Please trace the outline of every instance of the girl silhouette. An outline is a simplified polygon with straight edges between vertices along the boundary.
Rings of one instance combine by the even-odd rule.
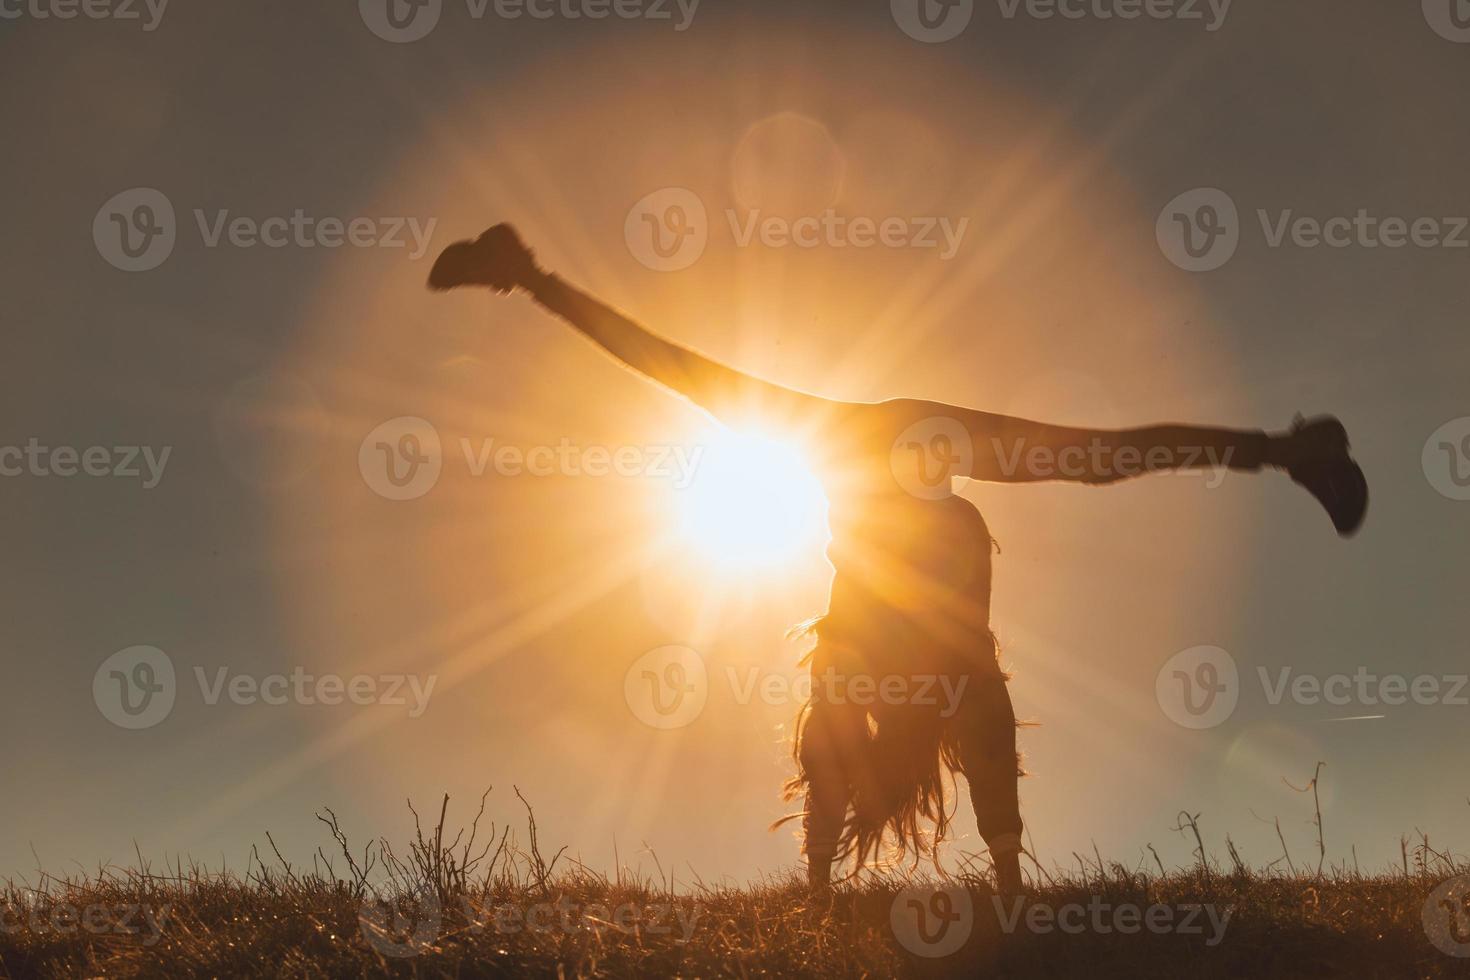
[[[1352,535],[1363,521],[1368,493],[1363,473],[1349,455],[1346,431],[1335,418],[1298,419],[1286,433],[1167,425],[1112,431],[1062,427],[916,399],[858,403],[829,400],[760,380],[664,339],[536,265],[532,254],[509,225],[500,224],[470,242],[452,244],[437,260],[428,283],[435,290],[482,285],[504,294],[520,288],[628,367],[688,399],[726,425],[753,419],[812,434],[813,466],[829,500],[830,542],[827,553],[834,572],[827,612],[800,627],[818,637],[809,658],[814,691],[798,720],[794,751],[798,773],[787,785],[788,796],[804,794],[803,829],[809,879],[816,888],[829,885],[833,864],[851,856],[859,867],[889,838],[898,851],[934,852],[947,831],[946,778],[962,772],[1003,893],[1019,892],[1021,839],[1015,717],[990,625],[991,535],[978,509],[949,490],[952,477],[1011,483],[1054,479],[1100,485],[1151,472],[1223,465],[1238,471],[1283,470],[1322,504],[1340,535]]]

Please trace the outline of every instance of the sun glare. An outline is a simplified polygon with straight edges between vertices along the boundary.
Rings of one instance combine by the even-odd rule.
[[[698,443],[701,453],[689,485],[677,491],[677,526],[684,539],[721,565],[743,567],[775,565],[790,560],[820,537],[824,524],[826,499],[821,487],[797,446],[759,434],[714,429]]]

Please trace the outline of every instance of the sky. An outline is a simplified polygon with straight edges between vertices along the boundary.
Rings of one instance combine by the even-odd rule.
[[[390,19],[384,3],[104,4],[0,0],[3,376],[0,395],[4,690],[0,873],[23,877],[182,855],[240,870],[267,833],[298,861],[329,840],[313,814],[330,805],[351,839],[401,838],[447,792],[452,820],[468,820],[488,787],[487,817],[520,825],[516,787],[535,806],[539,835],[594,867],[676,868],[683,879],[748,881],[796,865],[796,841],[779,818],[803,647],[785,629],[823,609],[829,581],[819,503],[781,498],[754,526],[737,523],[771,488],[740,469],[742,447],[690,406],[616,366],[523,298],[423,290],[436,251],[497,221],[513,221],[544,264],[673,338],[761,377],[838,399],[918,397],[1080,426],[1189,421],[1281,430],[1297,412],[1340,416],[1373,489],[1365,528],[1347,541],[1283,474],[1156,477],[1111,487],[965,485],[996,536],[994,616],[1022,729],[1028,843],[1044,865],[1097,849],[1124,864],[1190,862],[1178,815],[1196,813],[1208,848],[1264,866],[1282,856],[1274,820],[1298,865],[1317,847],[1307,783],[1317,766],[1328,860],[1396,865],[1403,834],[1462,851],[1470,800],[1465,774],[1470,435],[1465,92],[1470,45],[1448,2],[1022,3],[791,2],[433,3]],[[701,668],[697,711],[672,723],[639,700],[644,670],[665,671],[670,649]],[[1204,662],[1231,688],[1218,710],[1181,714],[1175,671],[1202,680]],[[961,805],[947,866],[984,848]],[[779,554],[741,565],[725,559],[776,527]],[[389,481],[378,453],[428,461]],[[1389,704],[1383,677],[1421,693]]]

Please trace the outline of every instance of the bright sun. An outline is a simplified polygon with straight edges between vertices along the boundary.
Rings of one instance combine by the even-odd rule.
[[[713,428],[697,443],[702,449],[690,485],[676,492],[678,529],[685,539],[722,565],[740,567],[769,566],[788,561],[818,538],[824,526],[826,502],[823,490],[798,449],[790,443],[755,434]]]

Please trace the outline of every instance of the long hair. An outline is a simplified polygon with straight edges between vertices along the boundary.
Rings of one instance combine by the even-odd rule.
[[[941,715],[939,705],[899,704],[870,706],[859,729],[839,735],[839,744],[825,747],[837,751],[852,795],[835,849],[834,862],[855,858],[856,871],[876,860],[936,859],[939,846],[946,839],[954,810],[951,800],[955,772],[960,771],[958,730]],[[818,698],[815,692],[797,716],[792,747],[798,773],[783,785],[783,798],[789,801],[804,796],[812,785],[803,751],[812,737],[811,724]],[[794,627],[792,636],[819,635],[825,617],[818,617]],[[797,812],[777,821],[773,827],[805,815]],[[815,649],[801,661],[806,664],[817,653]],[[831,732],[814,737],[831,739]],[[890,852],[882,853],[886,841]]]

